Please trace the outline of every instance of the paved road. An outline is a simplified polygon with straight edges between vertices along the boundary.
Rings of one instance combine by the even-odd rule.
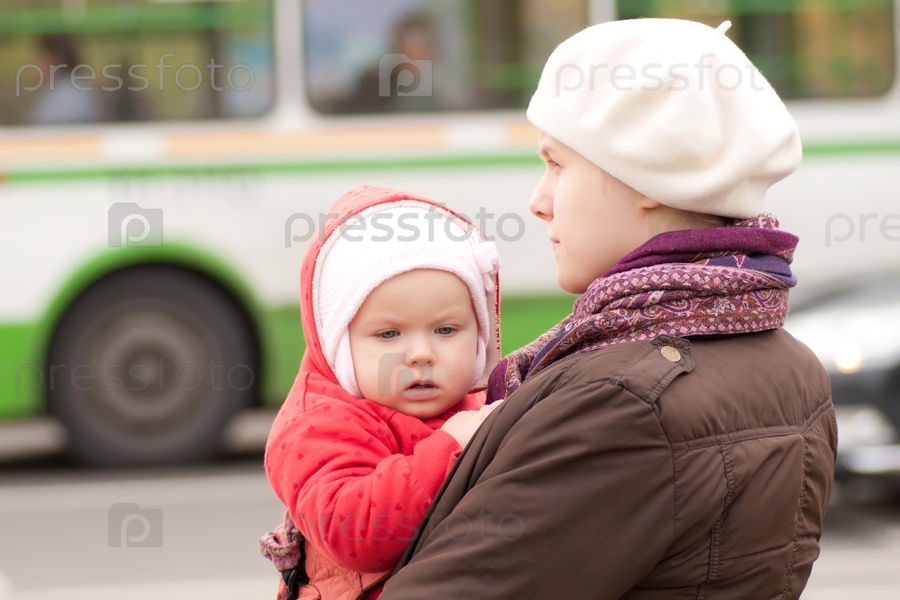
[[[256,539],[279,520],[281,510],[262,473],[259,454],[202,468],[103,472],[76,470],[54,459],[0,467],[0,600],[111,600],[125,597],[135,600],[248,600],[273,598],[275,579],[270,565],[256,553]],[[803,600],[900,599],[900,503],[837,504],[830,509],[821,558]],[[143,530],[142,516],[150,526],[143,541],[121,543],[122,522],[131,518],[126,527],[126,536],[138,537]]]
[[[814,565],[812,576],[802,600],[900,600],[900,499],[875,502],[834,502],[827,513],[820,558]]]
[[[281,519],[281,505],[269,489],[258,456],[248,460],[236,460],[204,468],[135,472],[78,472],[64,465],[39,465],[31,473],[18,469],[0,470],[0,600],[39,600],[64,598],[68,600],[102,600],[127,597],[133,599],[250,600],[254,598],[273,599],[276,580],[271,565],[257,553],[256,539]],[[147,538],[122,542],[123,521],[126,537],[139,538],[147,531]]]

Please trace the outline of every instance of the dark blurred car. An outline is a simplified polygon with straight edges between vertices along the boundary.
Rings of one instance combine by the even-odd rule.
[[[792,310],[785,325],[785,329],[812,349],[830,374],[837,417],[839,438],[837,477],[900,475],[900,272],[867,278],[816,294]]]

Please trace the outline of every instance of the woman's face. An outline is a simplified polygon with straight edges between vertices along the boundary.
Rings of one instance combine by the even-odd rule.
[[[610,175],[572,149],[542,132],[539,139],[539,153],[545,163],[545,172],[530,201],[529,208],[532,213],[546,222],[557,266],[557,280],[562,290],[577,294],[583,293],[591,283],[620,259],[652,237],[650,215],[660,204],[646,197]]]

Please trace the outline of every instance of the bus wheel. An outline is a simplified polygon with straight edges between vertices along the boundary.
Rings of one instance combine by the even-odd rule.
[[[257,352],[252,332],[237,305],[214,283],[181,268],[150,264],[118,272],[99,280],[72,304],[61,321],[51,345],[47,378],[50,411],[62,420],[69,433],[70,452],[78,461],[93,464],[169,464],[209,459],[220,453],[224,428],[235,413],[253,402],[258,386]]]

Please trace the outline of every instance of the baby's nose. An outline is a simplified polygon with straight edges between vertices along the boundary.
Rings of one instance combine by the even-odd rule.
[[[410,365],[433,364],[435,361],[435,354],[434,350],[429,342],[423,339],[414,339],[407,351],[407,361]]]

